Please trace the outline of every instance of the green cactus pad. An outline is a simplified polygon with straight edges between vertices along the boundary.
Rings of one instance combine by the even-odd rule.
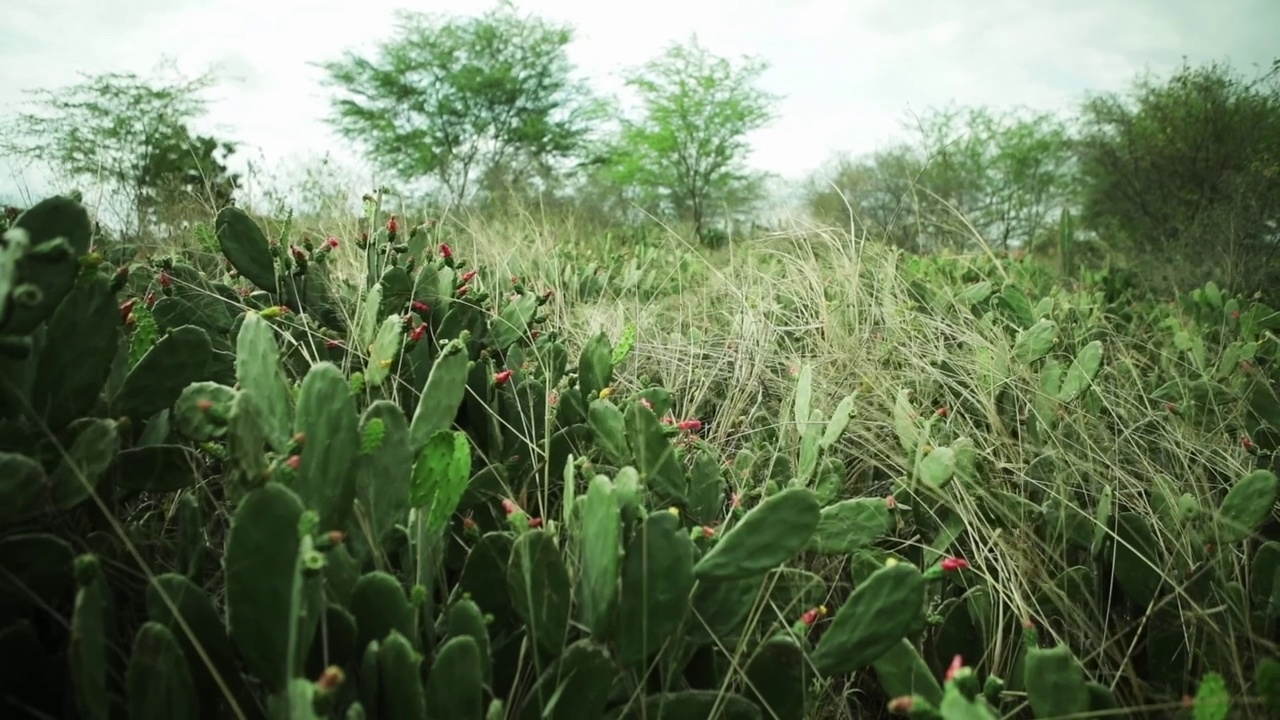
[[[172,407],[188,384],[205,379],[205,370],[212,356],[212,347],[208,334],[196,326],[183,326],[167,334],[148,350],[129,372],[112,401],[112,411],[117,417],[124,416],[138,422],[145,420],[161,410]]]
[[[400,355],[401,343],[404,338],[404,325],[401,316],[397,314],[386,317],[379,327],[370,347],[365,369],[366,381],[372,386],[380,386],[390,375],[393,365]],[[425,338],[419,342],[426,342]]]
[[[811,659],[818,672],[826,676],[860,670],[870,664],[890,650],[914,628],[924,626],[924,577],[916,567],[905,562],[875,570],[854,592],[835,614],[829,626],[812,654]]]
[[[597,445],[603,453],[607,461],[617,466],[625,465],[631,462],[631,453],[627,441],[624,414],[616,405],[605,399],[594,399],[588,407],[587,421]]]
[[[821,509],[814,493],[806,488],[792,487],[773,495],[751,510],[705,554],[693,569],[698,580],[729,580],[757,575],[782,564],[796,555],[808,544],[819,524],[821,517]]]
[[[449,608],[446,617],[446,632],[449,637],[469,637],[475,641],[479,652],[483,680],[486,685],[492,685],[492,661],[491,644],[486,620],[478,605],[467,597],[454,602]]]
[[[608,337],[604,332],[600,332],[589,339],[582,348],[578,363],[578,390],[583,401],[588,403],[598,398],[600,391],[609,386],[613,380],[612,346]]]
[[[849,554],[874,542],[889,532],[893,526],[893,520],[885,501],[880,498],[856,498],[838,502],[821,509],[819,522],[807,548],[825,554]]]
[[[41,465],[34,460],[18,453],[0,452],[0,523],[8,522],[38,511],[42,508],[50,493],[50,483]]]
[[[693,593],[689,638],[693,643],[702,645],[721,642],[737,637],[742,630],[757,601],[769,576],[762,574],[745,578],[726,581],[703,580],[698,582]]]
[[[108,720],[110,708],[107,684],[108,661],[106,635],[109,607],[109,593],[97,557],[85,554],[76,560],[77,593],[71,619],[71,635],[68,653],[69,668],[74,690],[75,704],[81,718],[88,720]]]
[[[482,536],[470,550],[457,585],[460,591],[470,596],[485,613],[498,617],[506,616],[514,604],[507,581],[514,542],[509,534],[492,531]]]
[[[950,448],[945,446],[935,448],[920,459],[918,466],[919,478],[929,486],[938,489],[944,488],[954,476],[956,467],[956,459],[954,451]]]
[[[146,611],[149,620],[165,626],[173,633],[188,662],[202,707],[219,707],[226,700],[220,684],[231,690],[231,699],[239,708],[239,714],[250,710],[254,702],[241,675],[235,650],[227,634],[223,621],[209,596],[188,578],[176,573],[167,573],[155,577],[146,592]],[[181,623],[190,629],[192,637],[188,636]]]
[[[1221,543],[1235,543],[1244,540],[1257,530],[1271,513],[1277,495],[1277,476],[1268,470],[1258,469],[1244,476],[1235,483],[1225,497],[1217,514],[1218,526],[1218,538]]]
[[[878,682],[886,695],[891,698],[906,695],[919,695],[930,703],[937,705],[943,700],[943,691],[928,665],[913,643],[906,639],[901,639],[872,663]]]
[[[423,720],[427,715],[427,707],[420,672],[421,657],[405,637],[393,630],[388,637],[380,643],[377,653],[378,708],[381,712],[376,716],[382,720]]]
[[[425,531],[432,536],[439,535],[447,527],[449,518],[457,508],[471,475],[471,447],[469,437],[463,432],[441,430],[432,435],[419,454],[413,466],[410,495],[411,506],[422,510],[425,516]]]
[[[47,338],[66,338],[68,342],[46,342],[41,347],[34,366],[34,378],[30,396],[31,407],[54,430],[59,430],[94,407],[110,373],[117,354],[120,323],[120,311],[108,287],[109,281],[103,275],[95,274],[76,284],[53,313],[47,328]]]
[[[409,447],[408,423],[399,407],[389,400],[379,400],[371,404],[364,412],[360,422],[360,437],[367,437],[371,427],[379,427],[379,442],[376,448],[366,448],[356,461],[356,501],[373,543],[379,546],[387,541],[391,530],[398,524],[404,523],[410,503],[410,479],[413,467],[413,457]]]
[[[174,406],[172,415],[178,430],[189,439],[198,442],[204,442],[223,437],[225,434],[232,404],[237,394],[236,390],[215,382],[203,381],[188,385],[179,396]]]
[[[413,610],[401,584],[394,576],[384,572],[377,571],[361,576],[356,583],[350,599],[350,609],[356,621],[357,631],[357,646],[363,648],[373,641],[383,641],[392,630],[407,638],[414,637],[414,623]]]
[[[336,366],[325,361],[312,366],[303,380],[298,400],[294,431],[304,437],[300,466],[292,486],[306,505],[320,514],[321,530],[345,529],[350,514],[355,491],[355,477],[352,471],[359,447],[358,420],[354,401],[345,378]]]
[[[579,573],[578,602],[581,622],[598,641],[608,638],[612,630],[617,607],[621,549],[621,513],[613,494],[612,483],[604,476],[597,476],[590,482],[581,510],[581,531],[577,533],[578,543]]]
[[[494,347],[499,350],[505,350],[521,339],[528,336],[531,323],[538,310],[536,295],[526,292],[506,304],[496,317],[490,321],[490,339]]]
[[[507,575],[507,583],[511,599],[517,612],[526,625],[531,640],[552,656],[557,656],[563,650],[568,633],[571,610],[571,582],[560,552],[551,536],[542,530],[531,530],[520,535],[513,545]]]
[[[483,713],[484,678],[481,652],[475,639],[465,635],[451,638],[439,650],[429,673],[426,689],[426,720],[481,720]]]
[[[1064,403],[1072,403],[1090,385],[1100,369],[1103,355],[1102,345],[1101,341],[1095,340],[1086,345],[1078,351],[1057,392],[1057,401]]]
[[[199,703],[188,664],[174,635],[165,625],[146,621],[138,631],[132,650],[126,676],[128,716],[132,720],[196,720],[199,716]]]
[[[272,448],[279,453],[286,452],[292,435],[293,415],[293,400],[288,382],[281,368],[279,348],[270,322],[256,313],[247,313],[236,337],[236,378],[242,390],[254,396],[254,400],[261,410],[262,424]]]
[[[1037,717],[1057,717],[1087,713],[1090,705],[1090,697],[1082,669],[1067,647],[1060,645],[1049,649],[1034,647],[1026,649],[1023,680],[1029,702]]]
[[[694,547],[688,533],[684,531],[677,516],[668,512],[656,512],[647,517],[627,546],[622,566],[616,646],[619,662],[625,666],[637,666],[650,658],[672,639],[672,633],[682,624],[690,606],[690,595],[694,587],[693,563]]]
[[[761,644],[747,663],[745,688],[746,695],[760,707],[762,716],[777,720],[806,720],[807,660],[804,647],[790,634],[778,633]]]
[[[232,518],[225,554],[227,620],[230,636],[248,668],[273,692],[283,690],[300,662],[301,652],[309,645],[310,639],[298,637],[304,583],[301,573],[299,525],[304,509],[299,497],[285,487],[272,483],[247,493]]]
[[[17,255],[13,274],[0,302],[0,332],[13,335],[25,335],[35,330],[40,323],[52,315],[74,285],[79,268],[78,259],[90,251],[91,225],[87,211],[80,203],[70,198],[58,196],[43,200],[23,213],[5,233],[3,245],[16,248],[20,238],[25,240],[26,250]],[[38,301],[28,304],[15,302],[11,296],[12,288],[29,284],[39,289]],[[57,252],[33,252],[58,241],[65,250]]]
[[[525,703],[519,715],[520,720],[575,720],[600,717],[608,702],[611,685],[618,673],[605,647],[588,640],[581,640],[570,645],[561,656],[540,675],[536,683],[526,695]]]
[[[79,504],[89,497],[104,474],[115,460],[120,446],[119,434],[114,420],[100,419],[86,419],[77,425],[75,439],[49,478],[51,500],[55,508],[65,510]]]
[[[234,207],[226,207],[219,212],[215,221],[215,230],[221,251],[238,273],[262,290],[269,292],[277,292],[275,262],[271,255],[267,239],[261,229],[244,211]]]
[[[726,484],[723,478],[719,459],[709,451],[699,450],[695,456],[688,478],[689,487],[688,498],[688,515],[696,522],[706,526],[714,526],[722,519],[725,507],[725,496]]]
[[[437,357],[424,387],[410,424],[410,447],[416,454],[437,431],[448,429],[452,424],[465,394],[468,372],[468,357],[466,353],[466,338],[458,338],[449,342]]]
[[[625,412],[625,425],[632,454],[645,486],[655,497],[655,502],[660,504],[683,501],[687,493],[687,482],[683,468],[676,455],[674,447],[655,414],[637,401],[629,405]]]
[[[1055,320],[1043,319],[1020,333],[1015,341],[1013,349],[1014,356],[1020,363],[1029,364],[1045,356],[1052,348],[1058,337],[1059,327]]]

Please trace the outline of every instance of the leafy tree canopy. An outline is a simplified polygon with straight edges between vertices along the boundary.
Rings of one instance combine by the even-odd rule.
[[[328,120],[338,133],[362,146],[369,158],[397,174],[403,180],[434,179],[453,202],[466,201],[485,177],[510,172],[513,165],[533,172],[576,155],[600,111],[585,85],[575,78],[565,48],[573,38],[572,28],[532,16],[520,16],[511,3],[505,3],[479,17],[442,18],[409,12],[399,12],[396,33],[378,46],[374,58],[347,52],[341,59],[320,64],[327,74],[327,83],[337,90]]]

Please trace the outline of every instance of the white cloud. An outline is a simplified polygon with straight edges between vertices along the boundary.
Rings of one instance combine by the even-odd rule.
[[[1193,62],[1224,58],[1241,68],[1270,62],[1275,51],[1268,30],[1280,26],[1280,4],[1272,0],[1228,0],[1215,4],[1145,0],[1044,0],[1034,3],[1011,0],[843,0],[660,0],[616,5],[582,0],[525,0],[520,9],[574,24],[579,34],[570,55],[603,91],[617,91],[619,71],[653,57],[667,44],[697,32],[701,42],[722,56],[758,55],[773,63],[763,82],[781,96],[778,121],[755,136],[754,165],[791,177],[807,172],[836,151],[864,152],[902,136],[907,114],[950,102],[1064,108],[1078,101],[1084,92],[1123,89],[1144,66],[1164,74],[1186,55]],[[172,56],[187,73],[218,65],[228,79],[213,92],[209,118],[201,125],[260,149],[267,163],[328,152],[350,158],[346,144],[332,137],[322,121],[328,105],[315,61],[336,57],[344,48],[368,48],[389,30],[397,3],[284,0],[50,0],[8,8],[0,34],[0,63],[11,70],[0,82],[0,107],[14,107],[24,88],[57,86],[77,81],[76,71],[148,71],[162,55]],[[443,0],[412,3],[413,9],[448,13],[483,11],[489,4]],[[14,188],[0,165],[0,196]]]

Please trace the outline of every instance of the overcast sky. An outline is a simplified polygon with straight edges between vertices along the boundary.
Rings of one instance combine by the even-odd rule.
[[[605,93],[620,89],[619,70],[644,62],[693,31],[711,51],[724,56],[758,55],[772,64],[763,81],[769,91],[784,95],[775,124],[755,135],[752,165],[790,177],[802,176],[838,151],[865,152],[898,139],[911,112],[951,103],[1060,109],[1077,103],[1086,91],[1123,89],[1145,67],[1165,76],[1186,56],[1194,63],[1223,59],[1250,74],[1279,56],[1280,0],[893,0],[650,0],[612,4],[597,0],[523,0],[519,9],[575,25],[578,35],[569,53]],[[23,88],[59,86],[77,81],[77,71],[149,72],[163,55],[171,56],[189,74],[217,65],[226,80],[213,92],[209,118],[199,126],[253,146],[268,163],[295,163],[331,150],[339,158],[355,157],[322,123],[328,100],[312,62],[336,57],[346,47],[368,47],[391,27],[393,9],[479,14],[490,2],[349,0],[46,0],[9,3],[0,30],[0,109],[7,114],[23,99]],[[0,158],[0,197],[25,184],[40,193],[38,175],[16,177],[12,163]]]

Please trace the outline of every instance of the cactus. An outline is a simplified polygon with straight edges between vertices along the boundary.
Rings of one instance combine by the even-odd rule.
[[[590,402],[587,412],[587,421],[596,443],[607,461],[617,466],[627,465],[631,461],[631,454],[627,439],[624,414],[616,405],[606,399],[595,399]]]
[[[1082,670],[1067,647],[1060,645],[1049,649],[1034,647],[1027,649],[1024,670],[1024,683],[1029,701],[1037,717],[1056,717],[1086,713],[1090,708],[1090,697]]]
[[[215,229],[219,246],[223,254],[239,274],[264,291],[274,293],[278,291],[275,264],[266,237],[258,226],[244,211],[234,207],[225,207],[218,213],[215,223]]]
[[[74,338],[74,342],[47,342],[40,350],[34,364],[34,377],[29,396],[32,408],[55,431],[64,428],[74,419],[92,410],[109,376],[117,351],[120,322],[120,312],[108,287],[107,278],[95,272],[76,283],[49,319],[47,331],[50,338]]]
[[[421,657],[402,634],[393,630],[379,645],[377,651],[377,708],[380,712],[375,716],[385,720],[421,720],[427,716],[427,706],[419,669]]]
[[[81,716],[87,720],[107,720],[110,709],[107,686],[107,647],[106,632],[109,599],[108,592],[98,559],[92,555],[83,555],[76,560],[75,573],[78,588],[71,620],[71,636],[69,652],[70,675],[75,689],[75,705]]]
[[[694,546],[687,533],[682,530],[678,517],[674,513],[656,512],[647,517],[627,546],[621,570],[621,583],[618,609],[617,656],[622,666],[639,667],[670,641],[672,633],[682,624],[689,607],[689,597],[694,585],[693,564]]]
[[[27,335],[49,318],[73,287],[80,268],[79,259],[89,252],[91,229],[88,213],[80,203],[71,198],[58,196],[43,200],[19,216],[0,241],[4,256],[0,266],[0,292],[0,333],[13,336]]]
[[[148,620],[168,628],[176,639],[193,674],[193,682],[202,708],[219,708],[224,700],[231,702],[234,713],[243,714],[252,707],[252,699],[240,673],[234,648],[214,604],[204,591],[187,578],[178,574],[168,573],[157,576],[147,589],[146,606]]]
[[[399,314],[387,316],[380,326],[369,348],[369,353],[365,369],[365,376],[368,383],[374,386],[381,386],[390,375],[392,366],[399,356],[401,349],[401,343],[404,338],[404,322]]]
[[[410,503],[411,484],[409,480],[413,471],[413,458],[409,445],[409,428],[406,418],[395,404],[386,400],[380,400],[368,405],[360,420],[360,435],[365,445],[356,461],[355,471],[356,527],[364,529],[358,536],[368,533],[366,542],[356,544],[358,556],[369,554],[379,557],[393,527],[404,522]],[[376,445],[370,440],[376,435]]]
[[[747,663],[745,674],[748,691],[745,695],[759,706],[762,716],[779,720],[802,720],[806,719],[806,660],[805,649],[791,634],[779,633],[765,640],[756,650]]]
[[[565,646],[571,615],[571,581],[563,560],[551,536],[542,530],[532,530],[520,535],[513,545],[506,577],[506,582],[516,611],[527,626],[531,642],[552,656],[558,656]]]
[[[297,673],[311,637],[301,637],[300,618],[303,600],[302,549],[299,526],[305,510],[298,496],[283,486],[272,483],[247,493],[232,518],[225,555],[227,618],[230,636],[247,667],[273,692],[281,692]]]
[[[164,625],[148,621],[139,629],[131,652],[126,678],[129,717],[141,720],[196,720],[199,716],[199,706],[188,664],[173,633]]]
[[[270,324],[259,313],[247,313],[236,337],[236,379],[242,389],[253,396],[261,411],[262,428],[273,449],[280,454],[286,452],[292,435],[293,417],[293,400],[280,366],[280,351]]]
[[[1057,392],[1057,401],[1063,403],[1071,403],[1090,385],[1100,369],[1102,358],[1102,345],[1100,341],[1094,340],[1086,345],[1078,351]]]
[[[578,604],[581,622],[597,640],[604,640],[611,635],[618,601],[618,587],[620,567],[620,555],[621,511],[614,497],[612,483],[605,476],[596,476],[589,484],[580,515],[581,528],[577,534],[579,566]]]
[[[877,570],[861,584],[835,614],[830,625],[811,655],[811,660],[816,670],[825,676],[858,670],[870,664],[890,650],[912,629],[924,624],[924,577],[916,567],[905,563],[899,563]]]
[[[465,350],[468,334],[464,335],[449,342],[436,358],[413,415],[410,425],[410,447],[416,454],[437,431],[448,429],[452,424],[464,397],[468,367],[468,360]]]
[[[1217,542],[1230,544],[1242,541],[1254,532],[1271,513],[1271,509],[1276,501],[1277,491],[1277,476],[1268,470],[1259,469],[1247,474],[1236,482],[1224,498],[1217,514],[1218,524]]]
[[[616,679],[617,671],[604,647],[583,639],[568,646],[562,655],[544,671],[527,694],[525,704],[519,715],[520,720],[577,720],[581,718],[596,718],[601,716],[609,700],[610,684]]]
[[[632,402],[625,411],[625,427],[632,454],[646,488],[652,495],[655,504],[679,503],[684,501],[688,490],[685,472],[676,455],[671,442],[654,412],[640,403]]]
[[[821,509],[818,524],[813,533],[807,549],[826,554],[850,554],[868,545],[888,533],[893,525],[892,517],[884,500],[879,498],[856,498],[838,502]]]
[[[0,523],[8,522],[39,511],[48,499],[50,484],[43,468],[38,462],[19,453],[0,452]]]
[[[429,673],[426,691],[426,720],[481,720],[484,712],[483,699],[483,687],[484,671],[480,649],[474,638],[464,635],[451,638],[439,650]]]
[[[447,611],[447,619],[446,632],[450,638],[469,637],[475,642],[479,656],[483,684],[491,687],[493,680],[492,656],[490,639],[486,621],[478,606],[468,598],[464,598],[450,605]]]
[[[916,695],[935,705],[941,704],[943,697],[943,691],[924,659],[909,640],[903,639],[894,644],[871,664],[881,687],[889,697],[898,697],[906,695]]]
[[[767,499],[748,513],[701,558],[693,569],[698,580],[730,580],[760,574],[789,560],[809,543],[821,520],[821,510],[815,495],[808,489],[793,486]]]
[[[172,406],[187,386],[205,378],[206,367],[212,358],[212,347],[208,334],[200,328],[188,325],[175,329],[160,339],[129,372],[111,402],[113,414],[129,418],[136,422],[144,421],[156,413]]]
[[[371,642],[384,640],[392,630],[408,640],[416,647],[411,639],[414,635],[414,619],[413,610],[399,581],[388,573],[378,571],[361,576],[355,584],[349,603],[350,610],[356,621],[358,647],[365,647]]]
[[[355,478],[352,470],[359,448],[358,421],[354,400],[340,371],[332,363],[322,362],[312,366],[304,378],[298,400],[294,429],[301,445],[300,460],[296,477],[289,483],[308,508],[320,514],[320,530],[345,530],[355,493]]]
[[[591,337],[584,345],[579,356],[578,369],[578,388],[582,401],[589,403],[600,396],[600,391],[610,386],[613,380],[614,364],[612,360],[612,347],[607,335],[602,332]]]
[[[1013,352],[1015,359],[1024,364],[1029,364],[1045,356],[1052,348],[1058,338],[1059,326],[1054,320],[1042,319],[1020,333],[1014,343]]]

